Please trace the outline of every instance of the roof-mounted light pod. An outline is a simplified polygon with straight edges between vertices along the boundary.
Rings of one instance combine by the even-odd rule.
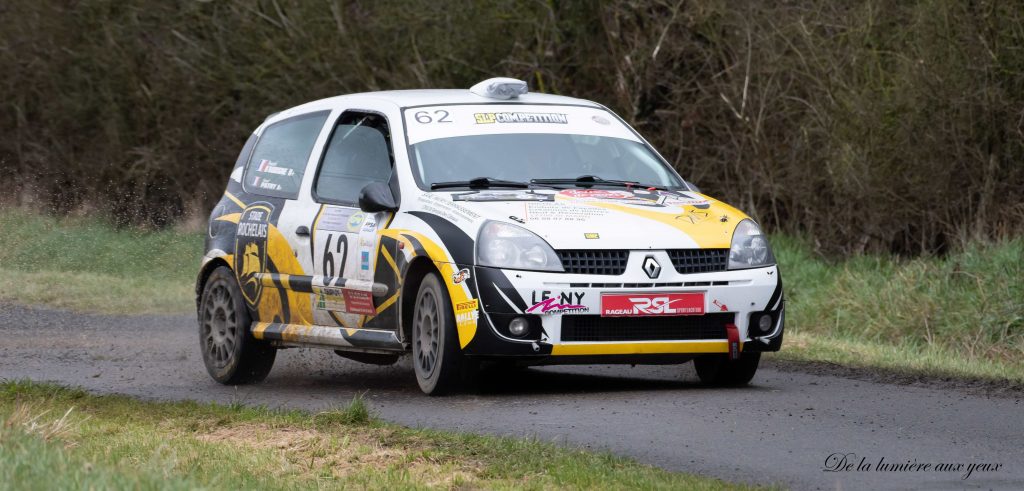
[[[504,77],[498,77],[485,80],[471,87],[470,91],[475,94],[483,97],[506,100],[515,98],[528,92],[528,87],[526,82],[516,79]]]

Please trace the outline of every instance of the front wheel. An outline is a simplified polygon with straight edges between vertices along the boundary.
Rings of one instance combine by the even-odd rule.
[[[713,386],[740,386],[748,384],[755,374],[758,368],[761,352],[747,352],[742,354],[738,360],[730,360],[727,354],[705,355],[695,358],[694,365],[698,376],[703,384]]]
[[[236,279],[229,268],[222,266],[213,271],[204,287],[199,308],[199,335],[203,361],[210,376],[219,383],[233,385],[259,382],[269,374],[276,357],[276,349],[253,337],[250,330],[252,321]]]
[[[457,389],[461,377],[460,368],[464,361],[460,351],[456,326],[448,293],[436,274],[429,274],[423,279],[416,297],[412,326],[412,342],[413,362],[416,378],[420,388],[426,395],[441,395]]]

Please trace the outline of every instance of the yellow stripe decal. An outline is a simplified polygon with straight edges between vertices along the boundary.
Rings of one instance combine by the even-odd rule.
[[[379,314],[388,308],[393,304],[394,304],[400,294],[397,292],[387,299],[376,308],[377,315]]]
[[[263,339],[263,333],[271,323],[267,322],[255,322],[252,328],[252,334],[255,339]]]
[[[224,195],[236,204],[243,209],[247,208],[245,203],[244,203],[236,197],[229,192],[225,191]]]
[[[625,355],[632,354],[688,354],[711,353],[728,353],[728,341],[707,341],[705,342],[658,342],[636,343],[581,343],[555,344],[552,348],[552,355],[612,355],[621,354]]]
[[[233,214],[228,214],[217,217],[213,219],[215,220],[222,221],[226,221],[232,223],[238,223],[241,215],[241,213],[231,213]]]
[[[402,280],[400,271],[395,261],[390,254],[386,248],[382,247],[380,249],[387,263],[391,266],[395,273],[400,285]]]

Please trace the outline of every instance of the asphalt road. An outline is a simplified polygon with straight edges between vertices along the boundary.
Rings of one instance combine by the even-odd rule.
[[[431,399],[420,394],[407,359],[392,367],[362,365],[321,350],[284,350],[267,381],[256,386],[226,387],[214,383],[206,374],[200,359],[194,318],[190,315],[143,317],[89,315],[0,304],[0,378],[52,381],[101,393],[118,393],[157,399],[186,399],[318,410],[344,405],[361,392],[380,417],[403,425],[537,438],[558,443],[607,450],[667,469],[717,476],[732,481],[781,484],[797,489],[1024,489],[1024,409],[1019,392],[993,396],[963,390],[895,385],[798,371],[761,368],[751,387],[740,389],[709,389],[698,386],[691,366],[597,366],[536,368],[500,375],[488,392]],[[965,481],[962,472],[910,471],[825,471],[827,458],[834,453],[855,454],[854,463],[865,457],[873,468],[881,457],[891,463],[971,463],[1000,464],[998,471],[976,471]]]

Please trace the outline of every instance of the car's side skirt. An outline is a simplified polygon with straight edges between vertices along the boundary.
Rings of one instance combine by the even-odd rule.
[[[251,328],[254,338],[267,341],[278,346],[297,346],[369,352],[389,353],[406,351],[405,345],[398,339],[395,331],[370,329],[344,328],[325,326],[254,322]]]

